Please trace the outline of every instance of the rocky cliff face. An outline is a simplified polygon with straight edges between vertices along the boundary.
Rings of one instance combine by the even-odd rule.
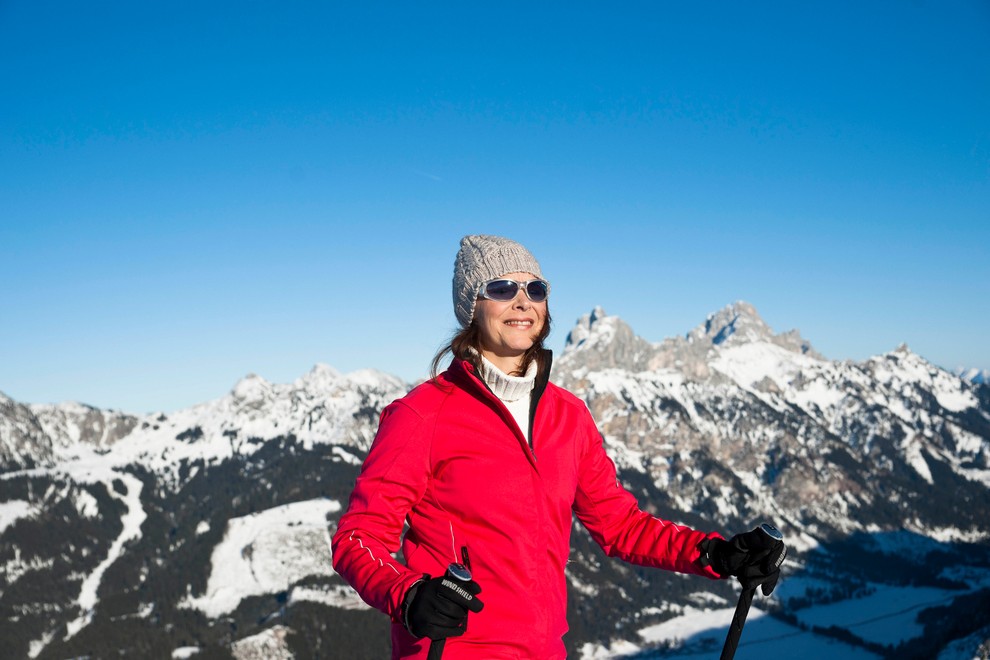
[[[638,337],[620,320],[599,310],[581,319],[555,369],[555,379],[585,399],[623,467],[645,473],[658,487],[667,489],[686,510],[705,511],[731,522],[784,515],[794,526],[816,536],[827,537],[875,527],[932,530],[958,538],[982,538],[989,531],[979,515],[943,493],[967,492],[972,497],[985,497],[990,465],[990,414],[977,386],[925,361],[904,346],[861,363],[828,361],[795,331],[775,335],[751,306],[738,302],[714,314],[684,336],[652,344]]]
[[[102,410],[94,407],[72,402],[55,405],[28,405],[19,403],[0,393],[0,466],[7,468],[18,466],[52,465],[78,444],[98,450],[107,450],[116,442],[131,433],[137,424],[137,417],[109,410]]]

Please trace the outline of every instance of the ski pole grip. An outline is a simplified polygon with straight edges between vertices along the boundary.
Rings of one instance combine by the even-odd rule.
[[[783,541],[783,536],[781,532],[774,526],[765,522],[760,524],[759,529],[770,537],[776,541]]]
[[[444,577],[466,583],[472,580],[472,575],[470,571],[464,564],[456,563],[450,563]],[[432,640],[430,646],[428,656],[428,660],[441,660],[446,640],[446,638]]]

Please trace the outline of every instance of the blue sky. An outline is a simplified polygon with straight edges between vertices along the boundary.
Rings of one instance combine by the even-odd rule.
[[[772,3],[501,3],[484,8],[457,3],[63,3],[7,1],[0,8],[0,392],[23,402],[77,401],[134,412],[173,410],[222,395],[251,371],[275,382],[290,382],[320,361],[344,371],[371,366],[414,381],[425,374],[432,355],[455,328],[449,284],[459,238],[466,233],[504,234],[529,246],[553,284],[551,346],[559,351],[575,319],[599,304],[651,341],[687,332],[711,313],[738,299],[750,301],[777,332],[796,328],[829,358],[862,360],[904,343],[939,366],[990,368],[990,275],[990,3],[974,2]]]

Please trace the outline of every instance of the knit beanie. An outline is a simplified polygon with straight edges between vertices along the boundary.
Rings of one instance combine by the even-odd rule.
[[[538,262],[524,246],[507,238],[488,235],[470,235],[462,238],[454,266],[453,287],[453,299],[456,318],[464,328],[469,327],[474,315],[475,305],[481,285],[485,282],[509,273],[518,272],[530,273],[539,278],[543,278]]]

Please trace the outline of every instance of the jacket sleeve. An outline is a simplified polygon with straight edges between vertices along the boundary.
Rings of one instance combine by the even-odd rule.
[[[390,616],[394,622],[401,622],[401,605],[406,592],[422,575],[412,571],[391,556],[399,549],[402,530],[407,515],[413,506],[422,499],[428,485],[430,441],[422,418],[400,400],[392,403],[382,413],[379,429],[351,494],[347,511],[341,516],[337,530],[332,539],[333,567],[358,593],[365,602]]]
[[[708,537],[722,538],[717,532],[708,534],[655,517],[641,510],[637,501],[619,482],[614,464],[605,451],[602,438],[588,412],[587,422],[583,427],[584,451],[579,463],[578,486],[574,504],[574,512],[606,554],[632,563],[685,573],[700,575],[714,579],[721,577],[709,567],[701,565],[699,543]]]

